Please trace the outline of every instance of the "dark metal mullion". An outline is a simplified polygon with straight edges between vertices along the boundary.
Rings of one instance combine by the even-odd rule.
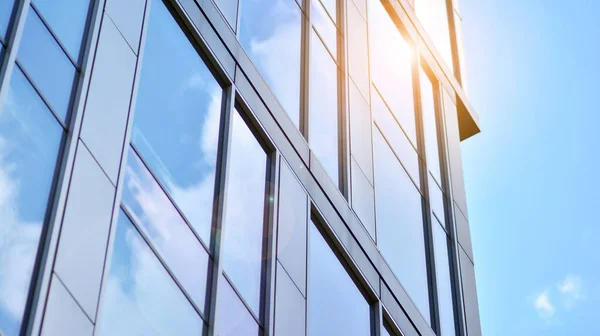
[[[432,214],[430,200],[428,171],[429,171],[426,157],[425,126],[423,120],[423,111],[421,97],[421,80],[429,80],[420,78],[420,70],[421,66],[420,58],[416,57],[412,67],[412,75],[414,91],[415,111],[415,116],[417,131],[417,140],[418,146],[423,157],[421,161],[421,184],[423,187],[422,192],[425,197],[422,198],[422,209],[424,221],[424,234],[428,275],[429,304],[430,308],[430,326],[434,331],[439,332],[440,328],[438,300],[437,293],[437,277],[435,263],[435,255],[433,239]]]
[[[149,165],[143,157],[133,142],[130,143],[130,147],[133,151],[136,156],[142,163],[147,171],[169,201],[183,221],[184,221],[192,233],[202,246],[209,255],[211,255],[210,250],[205,244],[205,243],[193,227],[183,212],[179,207],[168,191],[164,185],[153,171]]]
[[[271,335],[274,333],[275,305],[275,293],[277,262],[276,258],[277,244],[278,203],[279,195],[278,190],[279,180],[280,158],[277,151],[273,151],[268,155],[267,162],[267,169],[264,198],[263,247],[261,293],[261,308],[260,317],[265,335]]]
[[[351,176],[350,129],[349,106],[348,97],[348,87],[349,83],[348,79],[349,73],[348,69],[347,54],[348,49],[344,32],[346,31],[346,9],[344,1],[336,0],[338,21],[340,27],[336,32],[336,44],[338,57],[333,59],[337,65],[338,105],[338,187],[348,202],[351,202]]]
[[[235,112],[234,108],[236,95],[234,86],[230,85],[225,91],[223,96],[220,121],[216,171],[215,178],[213,209],[212,213],[211,238],[210,246],[213,257],[213,264],[209,271],[209,284],[207,289],[206,304],[207,320],[208,324],[207,333],[208,336],[217,336],[217,314],[218,302],[217,297],[220,277],[223,267],[221,259],[222,233],[227,197],[227,169],[230,152],[230,141],[232,130],[232,116]]]
[[[174,271],[172,271],[168,264],[146,233],[141,229],[139,224],[134,220],[129,210],[122,204],[121,204],[120,208],[132,224],[134,228],[138,233],[146,245],[151,250],[153,254],[178,288],[196,311],[203,321],[206,323],[205,317],[201,309],[197,305],[190,295],[185,287],[178,279]],[[211,265],[212,261],[209,254],[209,264],[206,270],[207,273]]]
[[[72,64],[79,73],[80,68],[79,68],[78,64],[69,53],[66,48],[60,41],[60,40],[51,27],[44,18],[40,11],[37,8],[33,1],[31,1],[31,7],[38,17],[42,22],[45,27],[51,35]]]
[[[310,144],[310,94],[309,90],[310,80],[310,49],[311,31],[312,27],[310,19],[311,11],[309,0],[303,0],[303,7],[302,25],[301,44],[301,76],[300,113],[299,128],[308,143]]]

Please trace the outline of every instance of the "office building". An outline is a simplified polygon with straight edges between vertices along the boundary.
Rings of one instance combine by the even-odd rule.
[[[34,335],[393,335],[420,336],[480,335],[473,262],[459,142],[479,132],[477,117],[464,92],[464,61],[460,46],[460,17],[455,0],[4,0],[0,2],[0,335]]]

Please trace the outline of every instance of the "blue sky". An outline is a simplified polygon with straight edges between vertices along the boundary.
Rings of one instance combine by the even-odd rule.
[[[482,327],[484,336],[505,335],[583,335],[596,330],[600,308],[600,195],[600,110],[598,100],[600,93],[598,79],[600,75],[600,1],[590,0],[563,1],[551,0],[461,0],[470,98],[481,118],[482,133],[462,143],[465,175],[471,228],[473,239]]]

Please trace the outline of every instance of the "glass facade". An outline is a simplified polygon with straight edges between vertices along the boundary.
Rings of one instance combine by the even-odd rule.
[[[298,335],[400,335],[398,328],[410,335],[466,336],[464,299],[459,297],[464,276],[457,254],[466,255],[454,220],[455,196],[449,186],[457,183],[449,161],[457,157],[459,123],[452,124],[445,106],[464,107],[447,78],[438,78],[419,34],[408,34],[405,25],[412,25],[389,4],[378,0],[316,0],[108,1],[105,7],[99,0],[3,1],[0,8],[0,336],[44,334],[85,335]],[[84,172],[74,183],[73,172],[83,160],[82,151],[86,151],[108,191],[97,194]],[[65,254],[85,260],[85,271],[57,267]],[[52,311],[57,287],[66,288],[58,307],[70,307],[79,314]],[[107,86],[115,90],[105,108],[91,107],[89,96],[108,97]],[[85,122],[94,111],[102,111],[110,130]],[[105,220],[86,218],[85,206],[96,209],[101,197]],[[116,54],[114,70],[99,58]],[[417,15],[422,19],[425,0],[415,0]],[[453,33],[446,19],[444,34],[449,44]],[[89,194],[89,200],[76,200],[75,190]],[[115,146],[97,149],[106,136]],[[141,38],[138,50],[131,41],[137,35]],[[441,87],[449,92],[441,103]],[[66,234],[74,226],[83,233]],[[102,63],[102,77],[93,72]],[[423,17],[427,34],[434,36]],[[88,202],[81,210],[72,207]]]

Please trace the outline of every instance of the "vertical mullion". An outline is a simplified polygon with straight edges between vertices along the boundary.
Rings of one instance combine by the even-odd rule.
[[[208,318],[208,336],[216,336],[218,328],[217,323],[217,309],[218,303],[217,296],[219,284],[223,267],[221,257],[222,236],[227,194],[227,172],[228,160],[230,153],[230,141],[232,129],[231,125],[232,115],[234,111],[236,93],[233,84],[225,90],[223,98],[223,107],[220,121],[219,134],[216,175],[214,193],[214,203],[212,221],[212,230],[210,248],[213,256],[209,274],[210,281],[207,290],[207,297],[205,311]]]
[[[277,214],[279,193],[278,192],[280,164],[280,155],[275,151],[268,156],[268,164],[266,184],[265,201],[264,237],[263,248],[263,281],[261,281],[261,288],[262,308],[260,319],[264,327],[263,335],[274,336],[275,301],[276,270],[277,268],[276,254],[277,242],[277,230],[278,218]]]
[[[338,166],[339,176],[338,187],[351,205],[351,177],[350,136],[350,125],[348,91],[348,76],[349,72],[348,69],[347,54],[348,48],[346,34],[347,36],[347,14],[346,1],[336,1],[337,9],[336,38],[337,48],[337,54],[338,74],[337,73],[338,82]]]
[[[302,28],[301,45],[301,81],[300,86],[301,90],[300,97],[300,116],[299,125],[300,131],[304,136],[307,142],[310,143],[310,137],[309,130],[310,118],[309,114],[310,104],[309,90],[310,80],[310,52],[311,26],[311,9],[310,0],[304,0],[303,3]]]
[[[0,103],[5,101],[8,89],[7,87],[10,81],[15,64],[16,58],[24,28],[25,23],[30,6],[31,0],[18,0],[14,5],[12,16],[9,23],[8,32],[8,36],[5,37],[5,47],[4,56],[0,68]]]
[[[423,196],[422,201],[423,206],[422,209],[424,221],[424,235],[428,276],[429,303],[430,313],[430,326],[435,331],[439,331],[439,321],[437,293],[437,287],[433,238],[432,226],[433,222],[429,197],[429,172],[426,153],[425,128],[423,117],[423,113],[421,93],[421,80],[427,80],[420,78],[421,63],[419,46],[417,45],[415,55],[416,55],[412,70],[413,78],[415,109],[415,116],[417,132],[417,146],[422,156],[420,167],[420,175]]]

